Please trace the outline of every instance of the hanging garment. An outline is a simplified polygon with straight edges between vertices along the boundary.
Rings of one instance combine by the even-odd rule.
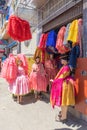
[[[74,20],[71,24],[69,29],[69,33],[67,39],[67,41],[72,41],[73,42],[73,46],[77,44],[78,43],[77,38],[78,40],[78,20]]]
[[[58,51],[58,52],[62,54],[69,51],[69,49],[63,45],[64,37],[66,31],[66,27],[65,26],[61,27],[61,29],[59,31],[57,36],[56,47]]]
[[[63,45],[67,47],[68,46],[68,42],[67,39],[69,31],[70,26],[70,22],[66,27],[66,32],[65,30],[64,38]]]
[[[47,43],[46,41],[46,46],[51,46],[55,48],[57,35],[55,31],[53,30],[48,33]]]
[[[76,68],[77,58],[79,57],[80,53],[80,49],[79,45],[77,45],[73,47],[70,53],[69,64],[72,68]]]
[[[12,15],[11,16],[9,19],[7,30],[7,31],[11,38],[13,38],[15,40],[19,41],[19,42],[31,39],[32,37],[30,29],[30,26],[28,22],[19,18],[19,17]]]
[[[48,33],[44,34],[42,34],[40,38],[39,46],[37,47],[42,48],[46,48],[46,43],[48,35]]]
[[[49,58],[49,54],[47,53],[45,49],[42,49],[37,47],[37,48],[34,55],[34,61],[38,55],[40,58],[41,63],[43,63],[44,65],[45,60]]]
[[[41,49],[37,47],[35,51],[34,57],[34,61],[38,55],[40,57],[40,61],[42,61],[42,50]]]

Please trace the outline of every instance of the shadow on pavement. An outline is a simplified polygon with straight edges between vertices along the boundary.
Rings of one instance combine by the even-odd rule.
[[[53,129],[56,130],[87,130],[87,123],[84,121],[74,117],[74,116],[69,113],[68,114],[68,121],[66,123],[62,123],[68,126],[66,127],[73,127],[71,128],[63,128]],[[76,128],[75,129],[75,127],[76,127]]]
[[[34,103],[40,100],[41,101],[46,102],[44,103],[49,103],[49,100],[42,94],[41,98],[39,99],[35,99],[35,98],[34,94],[30,93],[27,95],[23,96],[23,103],[22,101],[21,105],[25,105],[29,104]]]

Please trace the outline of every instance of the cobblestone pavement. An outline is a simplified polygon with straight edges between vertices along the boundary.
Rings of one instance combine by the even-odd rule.
[[[45,97],[41,100],[36,101],[34,98],[34,95],[31,94],[24,97],[24,104],[20,105],[21,104],[17,104],[17,102],[13,101],[12,96],[9,92],[8,89],[8,85],[4,79],[0,78],[0,130],[87,130],[87,123],[74,117],[69,114],[69,119],[67,123],[65,124],[64,124],[60,122],[56,122],[55,119],[55,114],[57,114],[59,110],[57,107],[55,110],[52,109],[50,104],[46,97]]]

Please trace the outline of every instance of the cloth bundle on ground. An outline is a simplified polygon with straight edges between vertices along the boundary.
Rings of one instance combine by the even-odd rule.
[[[4,62],[2,67],[1,76],[6,79],[9,83],[11,83],[16,79],[17,75],[17,68],[16,59],[13,54],[10,54],[9,56]]]
[[[59,31],[57,36],[56,47],[59,53],[63,54],[64,53],[69,51],[69,48],[68,48],[63,45],[64,37],[66,31],[66,27],[64,26],[62,27],[61,28]]]
[[[12,15],[11,15],[9,19],[7,31],[11,38],[13,38],[15,40],[19,41],[19,42],[31,39],[32,37],[30,29],[30,26],[28,22],[19,18],[19,17]]]

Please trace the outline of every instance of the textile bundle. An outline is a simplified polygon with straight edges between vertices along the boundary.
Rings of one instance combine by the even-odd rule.
[[[46,48],[46,43],[48,35],[48,33],[44,34],[42,34],[40,38],[39,46],[37,47],[42,48]]]
[[[78,20],[74,20],[71,24],[69,29],[69,33],[67,39],[67,41],[72,41],[74,43],[72,44],[78,43]]]
[[[11,37],[12,38],[15,40],[18,40],[19,42],[31,39],[32,37],[30,29],[30,26],[28,22],[19,18],[19,17],[12,15],[11,16],[9,19],[7,31],[8,33]]]
[[[64,37],[66,31],[66,27],[64,26],[59,30],[56,43],[56,47],[58,50],[58,52],[62,54],[69,51],[69,49],[63,45]]]

